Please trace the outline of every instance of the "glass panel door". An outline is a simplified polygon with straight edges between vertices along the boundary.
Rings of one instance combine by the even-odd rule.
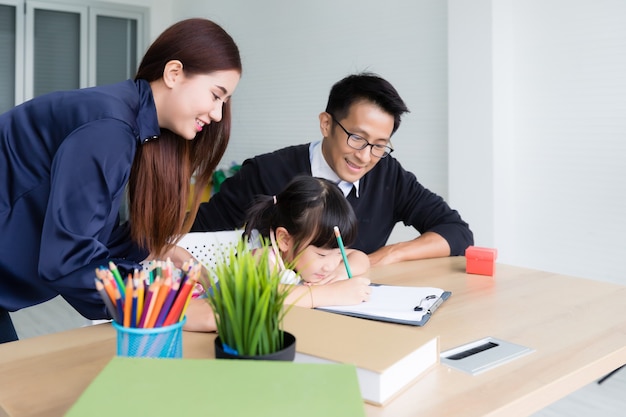
[[[26,100],[49,92],[87,87],[87,23],[87,7],[61,4],[30,1],[25,4],[27,8],[26,19],[25,93]]]
[[[52,91],[76,89],[80,87],[80,14],[74,13],[36,9],[34,17],[34,88],[33,93],[35,97]]]
[[[16,63],[17,59],[16,52],[16,7],[9,5],[0,5],[0,55],[4,58],[0,60],[0,114],[10,109],[15,105],[16,99],[16,93],[15,89],[16,81]]]
[[[118,82],[134,77],[137,66],[137,20],[117,17],[98,15],[96,22],[97,27],[96,46],[96,85],[100,85]]]

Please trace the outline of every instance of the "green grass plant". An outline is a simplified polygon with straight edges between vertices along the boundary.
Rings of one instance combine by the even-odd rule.
[[[250,251],[247,242],[243,239],[227,256],[217,262],[216,266],[209,278],[208,302],[214,312],[220,340],[230,348],[236,350],[238,355],[257,356],[273,353],[283,348],[282,322],[289,307],[284,305],[291,286],[281,284],[281,273],[271,261],[271,246],[266,242],[262,242],[262,247]]]

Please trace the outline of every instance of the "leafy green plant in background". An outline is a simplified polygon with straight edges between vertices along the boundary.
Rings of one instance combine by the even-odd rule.
[[[281,284],[281,272],[270,262],[271,248],[267,242],[262,242],[262,247],[251,251],[243,239],[226,257],[218,261],[209,279],[208,302],[215,314],[218,334],[225,350],[235,350],[237,355],[256,356],[272,353],[283,348],[282,322],[289,308],[284,305],[291,286]]]

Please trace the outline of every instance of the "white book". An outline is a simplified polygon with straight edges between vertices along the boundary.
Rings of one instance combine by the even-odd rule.
[[[377,321],[367,320],[315,310],[298,307],[292,307],[285,319],[285,329],[296,336],[296,362],[329,363],[344,363],[356,365],[361,394],[364,400],[375,405],[384,405],[439,362],[439,337],[425,336],[418,327],[405,326]]]

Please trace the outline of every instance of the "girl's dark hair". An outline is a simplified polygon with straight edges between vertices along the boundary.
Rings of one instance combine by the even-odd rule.
[[[129,179],[129,198],[130,220],[133,240],[152,252],[160,253],[190,229],[198,209],[203,192],[208,185],[212,174],[224,153],[229,140],[231,124],[231,100],[223,104],[222,121],[208,124],[193,140],[187,140],[166,129],[162,129],[158,139],[149,141],[138,148]],[[242,71],[239,50],[232,38],[218,24],[206,19],[194,18],[181,21],[169,27],[149,47],[140,64],[135,79],[143,79],[151,82],[162,78],[165,66],[170,60],[179,60],[183,65],[183,70],[187,76],[226,70]],[[191,195],[191,178],[194,173],[196,178],[193,195]],[[191,200],[191,210],[187,213],[188,200]]]
[[[330,92],[326,108],[326,112],[332,115],[338,120],[342,120],[347,117],[351,106],[355,103],[361,101],[366,101],[374,103],[387,113],[393,116],[394,120],[394,126],[392,131],[392,135],[396,132],[400,125],[401,121],[401,116],[409,110],[393,85],[386,80],[373,73],[364,72],[347,76],[333,85]]]
[[[248,237],[255,228],[264,238],[269,238],[270,230],[274,230],[278,227],[285,227],[296,243],[294,252],[298,253],[308,245],[329,249],[339,247],[334,232],[334,225],[339,227],[344,244],[349,247],[357,238],[357,220],[352,208],[338,187],[333,183],[325,179],[308,176],[298,176],[291,180],[281,193],[277,194],[274,202],[274,196],[259,196],[248,211],[245,233]]]

